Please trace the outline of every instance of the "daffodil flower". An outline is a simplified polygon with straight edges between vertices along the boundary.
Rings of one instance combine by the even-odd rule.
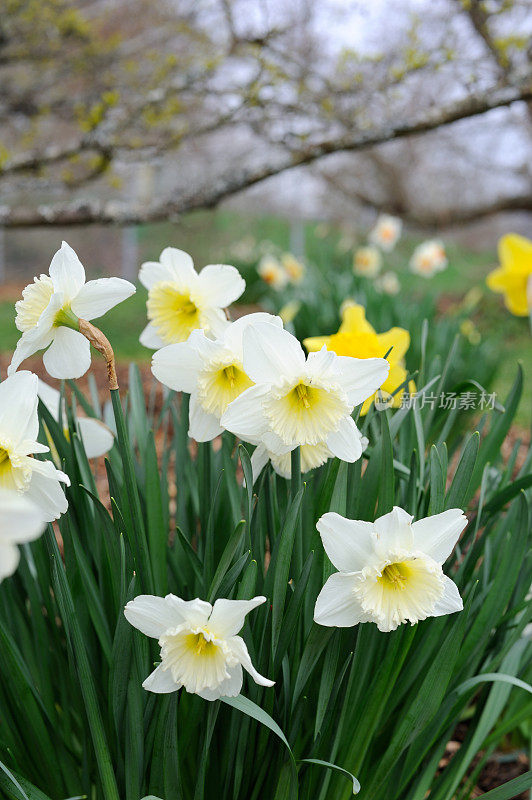
[[[397,275],[393,272],[388,271],[384,273],[375,280],[375,288],[379,291],[391,296],[394,296],[398,294],[400,290],[400,283]]]
[[[275,257],[270,254],[265,254],[261,259],[257,268],[257,271],[262,280],[276,290],[282,290],[288,284],[289,276],[283,265]]]
[[[281,256],[281,263],[290,282],[296,285],[301,283],[304,277],[305,271],[305,265],[292,254],[290,253],[283,253]]]
[[[369,278],[373,278],[377,276],[382,266],[382,257],[380,251],[374,246],[369,246],[361,247],[356,250],[353,261],[353,270],[355,274]]]
[[[249,673],[255,682],[262,686],[272,687],[274,682],[260,675],[253,666],[245,642],[238,634],[244,624],[246,615],[255,608],[265,602],[266,598],[261,596],[248,600],[218,599],[213,605],[199,599],[186,601],[170,593],[165,598],[149,595],[142,595],[127,603],[124,613],[129,623],[148,636],[157,639],[161,650],[161,662],[142,684],[144,689],[157,693],[171,693],[183,687],[187,692],[197,694],[207,700],[216,700],[222,697],[239,695],[243,684],[243,668]]]
[[[315,621],[322,626],[350,627],[365,622],[375,623],[381,631],[388,632],[407,622],[414,624],[421,620],[457,612],[464,608],[456,583],[443,573],[442,566],[451,553],[461,533],[467,524],[467,520],[460,509],[450,509],[441,513],[412,523],[413,517],[399,507],[394,507],[393,511],[379,518],[373,523],[357,520],[349,520],[334,512],[323,515],[317,524],[324,548],[330,560],[339,571],[330,576],[317,598],[314,614]]]
[[[97,419],[89,417],[76,416],[76,425],[88,459],[97,458],[105,454],[112,448],[114,441],[114,435],[107,425]],[[39,379],[38,390],[38,395],[53,417],[61,426],[66,438],[69,432],[65,409],[61,407],[61,397],[60,392]],[[53,442],[49,441],[52,447]]]
[[[378,246],[383,250],[387,252],[392,251],[401,235],[402,227],[402,222],[399,218],[386,214],[380,215],[374,227],[370,232],[368,238],[371,243]]]
[[[191,256],[176,248],[168,247],[162,251],[159,262],[146,262],[142,264],[139,275],[140,281],[148,291],[147,310],[149,322],[140,337],[140,342],[148,348],[157,349],[169,344],[186,341],[193,330],[202,329],[208,334],[215,337],[220,335],[227,323],[223,309],[238,299],[245,289],[245,282],[235,267],[222,264],[206,266],[197,274]]]
[[[503,294],[505,305],[511,313],[517,316],[526,316],[532,313],[532,241],[522,236],[512,233],[504,236],[500,239],[498,248],[500,267],[489,274],[487,278],[487,285],[492,290]]]
[[[359,359],[338,356],[324,348],[319,353],[311,353],[307,359],[298,340],[288,332],[271,324],[258,324],[245,329],[243,337],[243,361],[244,371],[256,385],[249,388],[230,404],[221,419],[221,425],[245,440],[258,443],[269,433],[269,449],[281,455],[298,446],[325,444],[334,456],[346,461],[355,462],[362,454],[363,438],[351,416],[354,407],[364,402],[387,379],[389,363],[381,358]]]
[[[255,482],[268,462],[270,461],[275,472],[282,477],[287,479],[291,479],[291,450],[288,450],[281,455],[268,447],[269,435],[265,434],[255,449],[251,457],[253,480]],[[301,470],[303,474],[324,464],[330,458],[335,456],[324,441],[314,445],[308,444],[300,446],[300,460]],[[361,437],[362,453],[369,443],[367,437]],[[278,442],[273,436],[273,446],[278,448]]]
[[[79,378],[89,369],[91,361],[89,340],[78,330],[79,319],[91,320],[101,316],[135,292],[134,284],[116,277],[86,281],[84,268],[75,251],[65,241],[53,257],[49,270],[49,275],[42,274],[23,290],[22,299],[15,304],[17,313],[15,324],[22,333],[7,374],[13,374],[25,358],[47,347],[43,357],[44,366],[52,377],[63,379]]]
[[[338,332],[334,335],[306,338],[303,343],[309,352],[315,352],[324,346],[341,356],[350,356],[362,359],[379,356],[384,357],[388,352],[387,359],[390,366],[389,374],[380,388],[382,392],[394,397],[389,401],[393,407],[400,407],[404,390],[396,391],[406,380],[407,372],[404,366],[404,356],[410,344],[410,334],[404,329],[396,327],[378,335],[366,318],[363,305],[349,304],[344,311],[342,322]],[[371,396],[364,403],[361,410],[362,415],[366,414],[375,398]],[[410,381],[409,390],[415,391],[415,384]]]
[[[267,322],[282,327],[280,318],[261,312],[245,316],[226,326],[220,338],[215,340],[207,338],[203,331],[194,331],[186,342],[166,346],[155,353],[152,362],[152,372],[160,382],[172,389],[190,393],[189,436],[198,441],[209,441],[224,432],[219,420],[229,404],[254,383],[243,368],[242,336],[246,328],[259,322]]]
[[[49,448],[36,441],[39,428],[37,409],[38,403],[37,391],[38,385],[38,377],[27,371],[21,371],[9,377],[0,383],[0,488],[17,491],[20,495],[24,495],[38,507],[44,520],[48,522],[56,519],[67,510],[68,504],[60,482],[70,485],[68,476],[55,468],[51,461],[42,461],[34,458],[32,454],[49,452]]]
[[[410,260],[410,270],[414,273],[426,278],[429,278],[448,267],[448,262],[443,243],[438,240],[428,240],[416,247]]]
[[[0,582],[15,572],[19,563],[20,555],[17,545],[31,541],[41,536],[46,524],[40,510],[32,501],[13,490],[0,489]]]

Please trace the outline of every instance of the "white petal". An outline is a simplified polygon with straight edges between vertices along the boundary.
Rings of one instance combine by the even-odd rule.
[[[181,284],[187,285],[192,281],[197,282],[197,274],[194,268],[193,260],[189,254],[179,249],[171,247],[167,247],[162,252],[160,258],[160,263],[170,271],[175,281]]]
[[[280,328],[284,327],[280,317],[263,312],[257,312],[249,314],[243,316],[228,325],[223,334],[224,341],[228,348],[242,359],[242,340],[243,334],[246,328],[251,325],[264,324],[272,324]]]
[[[356,578],[353,574],[337,572],[330,576],[318,596],[314,611],[314,621],[321,626],[351,627],[361,622],[367,621],[367,617],[364,613],[354,594],[354,589]]]
[[[136,289],[134,285],[128,281],[117,277],[90,280],[83,286],[72,302],[71,306],[73,311],[77,316],[86,320],[92,320],[105,314],[112,308],[135,293]]]
[[[256,683],[263,686],[270,687],[276,683],[261,675],[254,667],[251,661],[247,647],[243,639],[238,636],[234,636],[226,642],[230,647],[233,653],[239,660],[243,667],[251,676]]]
[[[164,346],[153,355],[152,362],[152,373],[159,381],[173,390],[191,393],[196,389],[198,375],[202,362],[196,349],[187,341]]]
[[[408,551],[412,551],[414,544],[413,534],[411,524],[412,516],[399,507],[395,506],[392,511],[375,520],[374,526],[376,537],[376,548],[381,553]]]
[[[0,543],[0,582],[6,577],[11,576],[17,569],[20,558],[20,554],[18,549],[15,545]]]
[[[256,447],[251,457],[251,462],[253,478],[254,484],[268,462],[269,460],[269,456],[265,447],[262,444]]]
[[[461,534],[468,522],[461,509],[454,508],[417,521],[412,524],[412,530],[414,537],[414,545],[416,550],[421,550],[442,565],[452,552]]]
[[[327,436],[326,443],[333,455],[342,460],[351,463],[355,462],[360,458],[368,443],[366,438],[362,435],[353,419],[349,416],[345,416],[341,421],[337,430]]]
[[[321,537],[324,548],[330,560],[337,569],[344,572],[358,572],[367,566],[371,566],[375,560],[373,523],[365,521],[348,519],[335,512],[328,512],[318,520],[316,527]]]
[[[244,624],[246,615],[255,608],[267,601],[265,596],[257,596],[250,600],[239,600],[219,599],[215,601],[212,613],[209,620],[209,629],[212,629],[219,638],[228,638],[234,636],[240,631]]]
[[[36,505],[26,496],[13,491],[0,490],[0,543],[11,542],[21,543],[30,541],[41,535],[45,526],[42,513]]]
[[[86,417],[77,417],[77,424],[82,442],[88,459],[99,457],[107,453],[113,447],[114,441],[114,436],[111,430],[104,423],[97,419]]]
[[[29,486],[26,495],[39,509],[44,519],[48,522],[58,519],[60,515],[66,512],[68,507],[68,502],[61,486],[61,481],[70,486],[70,481],[66,475],[55,468],[51,461],[31,460],[34,462]]]
[[[147,636],[158,639],[168,630],[182,624],[184,617],[180,608],[171,601],[172,595],[168,595],[164,598],[151,595],[140,595],[126,604],[124,611],[125,616],[128,622]]]
[[[189,425],[188,436],[199,442],[203,442],[210,441],[223,432],[223,427],[221,427],[218,417],[210,413],[205,412],[199,404],[195,395],[191,395],[189,409]]]
[[[25,440],[36,440],[38,433],[38,422],[37,411],[38,399],[37,395],[38,383],[37,376],[25,370],[13,374],[0,383],[0,434],[7,439],[12,441],[15,446]]]
[[[432,613],[432,616],[439,616],[454,613],[463,610],[463,602],[460,596],[458,588],[454,582],[448,576],[443,576],[444,582],[444,593],[441,599],[438,600]]]
[[[59,422],[60,416],[60,392],[39,379],[38,384],[38,396],[55,420]]]
[[[196,693],[205,700],[212,701],[216,700],[222,697],[233,697],[239,695],[242,688],[243,678],[242,666],[239,664],[234,667],[227,670],[229,677],[226,679],[214,689],[206,689]]]
[[[174,279],[174,274],[171,268],[158,262],[153,262],[145,262],[141,265],[139,273],[139,280],[145,288],[149,290],[158,283],[162,282],[173,281]]]
[[[91,359],[89,341],[78,331],[62,326],[56,329],[52,343],[43,356],[43,363],[48,373],[54,378],[67,379],[75,379],[84,375],[90,367]]]
[[[208,333],[211,336],[216,339],[222,339],[225,331],[230,324],[223,310],[215,307],[208,307],[201,310],[201,324]]]
[[[257,442],[268,428],[268,424],[262,412],[262,401],[270,389],[266,384],[261,386],[253,386],[246,390],[242,394],[229,404],[220,421],[221,426],[242,438],[253,437]]]
[[[255,383],[277,384],[283,377],[298,377],[305,368],[305,357],[302,347],[296,338],[287,331],[271,324],[257,324],[246,328],[243,335],[243,360],[244,370]]]
[[[75,252],[64,240],[61,247],[53,257],[49,270],[49,274],[52,279],[55,291],[60,292],[64,295],[64,299],[68,302],[72,301],[85,283],[85,272],[84,268]]]
[[[238,299],[244,291],[246,285],[244,280],[236,268],[232,266],[223,264],[216,265],[207,265],[200,271],[198,281],[198,289],[205,305],[213,306],[221,308],[225,308]]]
[[[356,406],[362,403],[379,389],[387,378],[390,367],[389,362],[382,358],[359,359],[346,356],[339,356],[339,376],[338,380],[346,394],[351,405]]]
[[[41,318],[36,327],[23,333],[17,343],[8,371],[8,376],[14,374],[20,365],[26,358],[47,347],[52,342],[55,330],[52,327],[52,323],[48,320],[47,315],[45,319]],[[54,310],[54,315],[60,306],[60,297],[52,298]]]
[[[142,686],[145,690],[157,693],[162,693],[164,694],[173,692],[181,688],[181,684],[174,682],[171,671],[170,669],[164,670],[161,663],[143,682]]]
[[[166,344],[157,333],[156,328],[150,322],[142,332],[139,338],[140,343],[144,346],[151,349],[158,349],[162,347]]]

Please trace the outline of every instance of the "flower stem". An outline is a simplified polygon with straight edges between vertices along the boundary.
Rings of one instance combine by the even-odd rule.
[[[297,447],[291,451],[291,500],[293,501],[300,490],[302,484],[300,447]],[[294,575],[298,578],[302,570],[303,556],[303,544],[302,540],[303,534],[301,509],[297,518],[294,546]]]
[[[103,356],[106,361],[107,367],[109,388],[111,392],[118,389],[114,352],[109,341],[101,331],[89,322],[80,318],[79,321],[79,330],[88,340],[93,347]]]

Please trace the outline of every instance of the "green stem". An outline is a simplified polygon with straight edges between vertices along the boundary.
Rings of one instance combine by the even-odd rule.
[[[303,562],[303,536],[302,513],[300,508],[297,519],[294,546],[294,575],[297,579],[301,573]],[[300,490],[302,485],[301,464],[301,460],[300,447],[296,447],[291,453],[291,500],[293,501]]]
[[[118,389],[111,389],[112,406],[116,425],[118,445],[122,462],[125,486],[128,500],[130,505],[130,512],[134,530],[136,568],[139,575],[140,584],[145,592],[154,593],[154,584],[146,537],[131,448]]]
[[[207,550],[213,543],[208,541],[209,536],[208,525],[211,508],[212,499],[212,450],[211,441],[199,443],[198,455],[199,461],[199,504],[201,537],[203,550],[206,557],[211,557]]]

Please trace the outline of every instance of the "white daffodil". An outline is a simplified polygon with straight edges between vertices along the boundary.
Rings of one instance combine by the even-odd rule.
[[[448,263],[443,243],[438,240],[428,240],[419,245],[415,250],[410,260],[410,268],[412,272],[427,278],[431,277],[435,274],[445,269]]]
[[[391,296],[394,296],[398,294],[400,290],[400,283],[397,275],[393,272],[388,271],[384,273],[375,280],[375,288],[379,291]]]
[[[38,385],[38,377],[27,371],[22,371],[9,377],[0,383],[0,488],[16,491],[27,496],[39,509],[44,520],[48,522],[56,519],[67,510],[68,504],[60,482],[70,485],[68,476],[56,469],[51,461],[42,461],[32,457],[33,454],[49,452],[49,448],[36,442],[39,427],[37,411],[38,401],[37,393]]]
[[[169,344],[186,341],[193,330],[200,329],[215,337],[220,335],[227,323],[223,309],[238,299],[245,289],[245,282],[235,267],[221,264],[205,266],[198,274],[194,268],[193,260],[186,252],[169,247],[162,251],[159,262],[146,262],[142,264],[139,275],[140,281],[148,291],[147,310],[149,323],[141,334],[140,341],[146,347],[157,349]]]
[[[266,434],[256,448],[251,457],[251,462],[253,474],[253,481],[255,482],[268,462],[270,460],[276,473],[287,479],[291,479],[291,449],[280,455],[268,447],[270,435]],[[330,458],[335,456],[324,441],[317,444],[305,444],[300,447],[300,456],[301,472],[305,473],[321,466]],[[369,443],[367,437],[361,437],[362,453]],[[274,448],[278,443],[274,435],[273,444]]]
[[[290,253],[283,253],[281,256],[281,263],[287,276],[291,283],[296,284],[296,285],[301,283],[305,274],[305,265],[292,254]]]
[[[20,556],[17,545],[31,541],[39,537],[42,533],[46,524],[40,510],[31,500],[15,491],[11,490],[0,489],[0,581],[14,573],[18,565]]]
[[[243,667],[259,685],[271,687],[275,683],[260,675],[253,666],[245,642],[238,634],[244,624],[246,615],[255,608],[265,602],[266,598],[260,596],[248,601],[219,599],[213,605],[199,599],[185,601],[170,593],[165,598],[149,595],[142,595],[127,603],[124,613],[128,621],[145,635],[157,639],[161,650],[161,662],[142,684],[144,689],[157,693],[170,693],[184,687],[187,692],[197,694],[207,700],[215,700],[225,696],[237,696],[243,686]]]
[[[257,271],[262,280],[276,290],[282,290],[287,284],[289,280],[289,276],[283,265],[275,257],[270,254],[265,254],[261,259],[257,268]]]
[[[112,448],[114,441],[114,435],[107,425],[95,418],[77,416],[76,423],[85,451],[87,458],[96,458],[102,456]],[[69,433],[65,409],[60,407],[61,396],[59,391],[39,380],[38,389],[38,395],[53,417],[61,426],[66,437]]]
[[[189,436],[198,441],[210,441],[224,431],[220,423],[220,418],[230,403],[253,384],[243,367],[242,336],[248,326],[267,321],[274,325],[282,327],[280,318],[264,313],[255,313],[243,317],[225,327],[220,338],[213,340],[206,337],[203,331],[193,331],[187,341],[166,346],[155,353],[152,362],[152,372],[159,381],[174,390],[191,394],[189,416]]]
[[[374,227],[370,232],[368,238],[371,243],[378,246],[383,250],[387,252],[392,251],[401,235],[402,227],[402,222],[399,218],[385,214],[381,214]]]
[[[354,255],[353,264],[353,270],[355,274],[369,278],[373,278],[377,276],[382,266],[382,256],[377,247],[371,245],[358,248]]]
[[[91,320],[99,317],[136,292],[134,285],[127,281],[116,277],[86,281],[84,268],[75,251],[65,241],[53,257],[49,270],[49,275],[42,274],[23,290],[22,299],[15,304],[17,313],[15,324],[22,333],[7,373],[13,374],[25,358],[47,347],[43,357],[44,366],[52,377],[63,379],[79,378],[89,369],[91,361],[89,340],[78,331],[78,319]]]
[[[463,604],[456,584],[443,573],[442,565],[451,553],[461,533],[467,524],[466,518],[460,509],[452,509],[412,523],[412,516],[399,507],[394,507],[393,511],[377,519],[374,523],[347,519],[332,511],[321,517],[317,524],[324,548],[330,560],[339,571],[330,576],[317,599],[314,614],[315,622],[325,626],[350,627],[363,622],[374,622],[383,633],[394,630],[401,624],[408,622],[414,624],[424,619],[462,611]]]
[[[245,440],[259,444],[268,433],[268,449],[281,456],[297,446],[325,444],[334,456],[346,461],[356,461],[362,454],[363,438],[351,416],[353,409],[374,393],[386,379],[389,369],[389,363],[383,358],[359,359],[338,355],[325,349],[305,355],[299,341],[288,332],[271,324],[261,323],[247,328],[243,335],[243,369],[256,385],[248,389],[229,405],[221,419],[221,425]]]

